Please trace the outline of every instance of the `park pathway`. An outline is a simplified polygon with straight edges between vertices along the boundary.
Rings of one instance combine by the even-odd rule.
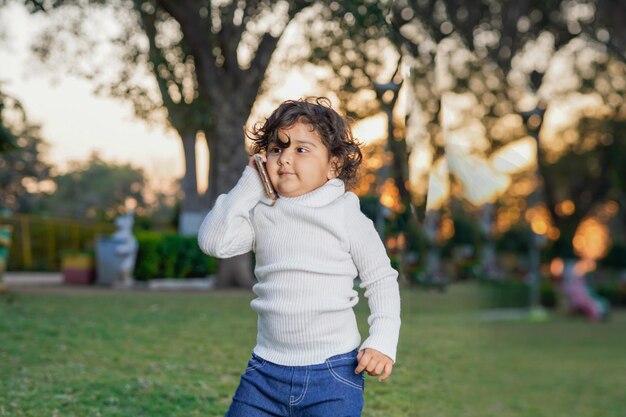
[[[8,292],[16,292],[60,294],[101,293],[112,293],[116,294],[125,293],[174,293],[199,294],[217,292],[213,289],[212,278],[179,280],[166,279],[154,280],[150,286],[145,283],[138,283],[131,288],[123,287],[113,287],[94,285],[77,285],[64,283],[61,272],[7,272],[4,276],[4,282]],[[224,291],[235,291],[248,292],[248,290],[233,289]]]
[[[4,276],[4,282],[9,288],[18,287],[58,287],[63,285],[63,279],[60,272],[7,272]]]

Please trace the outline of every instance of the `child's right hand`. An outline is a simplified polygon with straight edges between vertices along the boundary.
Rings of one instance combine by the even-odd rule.
[[[377,381],[381,382],[387,379],[391,375],[394,363],[392,359],[386,355],[372,348],[366,348],[358,352],[357,359],[358,365],[354,372],[358,374],[363,371],[367,372],[371,376],[380,376]]]

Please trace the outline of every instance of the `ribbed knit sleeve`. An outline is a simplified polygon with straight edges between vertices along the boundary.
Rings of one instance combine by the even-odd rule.
[[[358,197],[352,193],[346,193],[347,201],[345,219],[350,245],[350,252],[358,271],[361,282],[361,287],[365,288],[365,293],[371,313],[368,319],[369,329],[369,335],[359,349],[372,348],[388,356],[395,362],[400,325],[400,295],[397,281],[398,273],[392,268],[384,246],[374,227],[373,223],[360,210]]]
[[[247,165],[241,177],[233,189],[227,194],[220,195],[211,211],[207,215],[200,227],[198,235],[198,243],[203,252],[209,255],[220,258],[228,258],[248,252],[252,249],[254,242],[254,232],[250,220],[250,212],[253,208],[264,196],[262,184],[257,172]]]

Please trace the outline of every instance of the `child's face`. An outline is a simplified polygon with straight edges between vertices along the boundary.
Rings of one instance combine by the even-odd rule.
[[[290,127],[279,130],[278,139],[283,142],[291,141],[289,147],[281,148],[275,143],[270,143],[267,152],[267,170],[272,183],[279,194],[288,197],[296,197],[314,190],[325,184],[328,180],[336,177],[333,161],[329,156],[329,152],[318,134],[310,124],[296,122]]]

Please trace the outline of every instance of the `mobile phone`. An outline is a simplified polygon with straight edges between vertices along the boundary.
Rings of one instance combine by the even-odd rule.
[[[273,200],[277,200],[278,196],[273,187],[271,182],[263,159],[259,154],[254,154],[254,160],[258,171],[267,196]]]

